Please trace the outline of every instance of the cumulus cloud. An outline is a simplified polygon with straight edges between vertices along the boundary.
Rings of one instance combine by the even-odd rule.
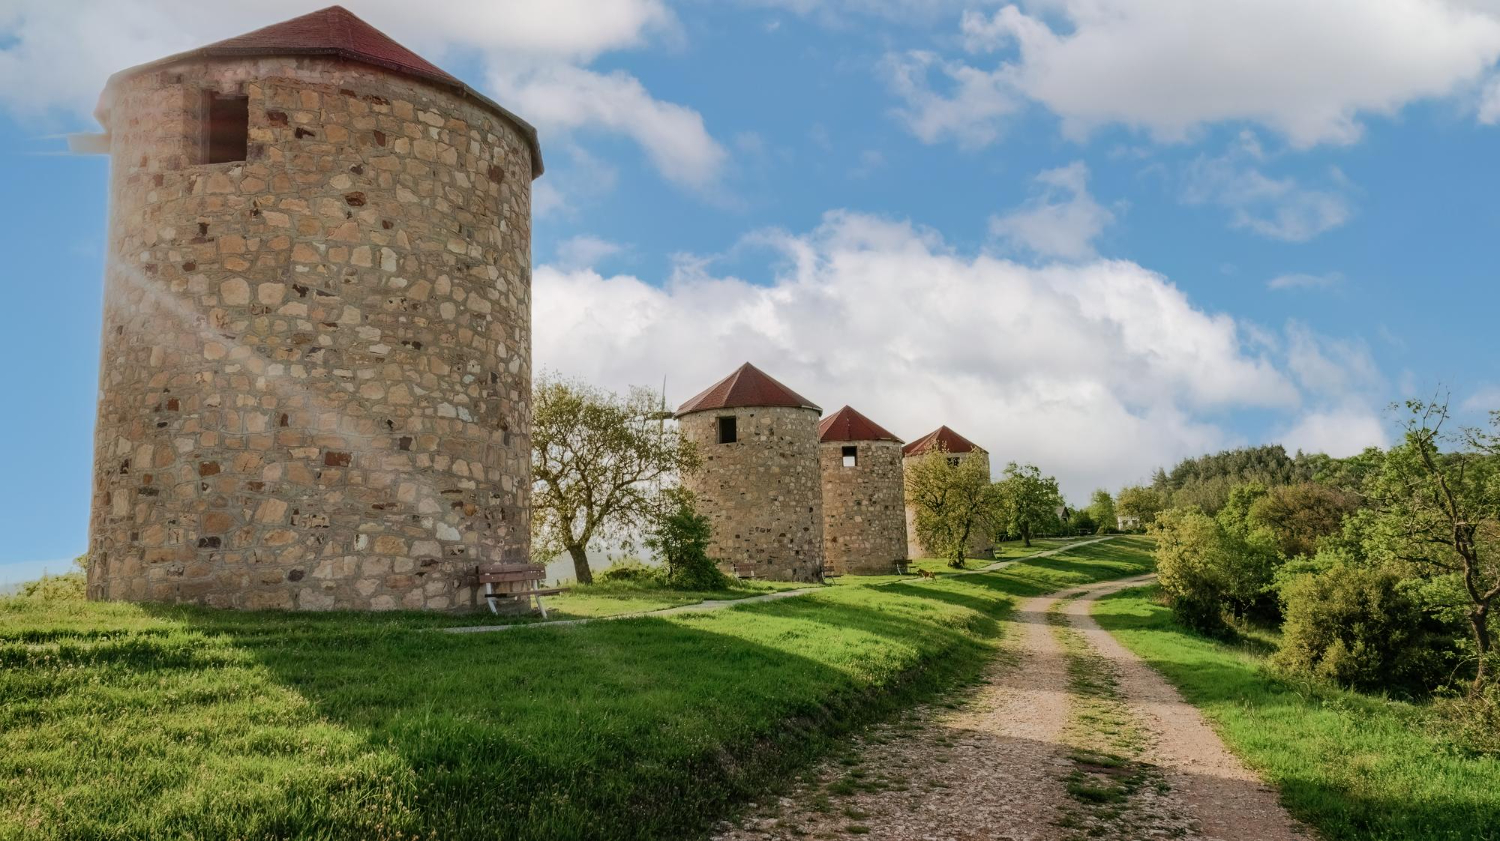
[[[1487,415],[1494,412],[1500,412],[1500,385],[1491,384],[1480,387],[1474,391],[1461,403],[1459,408],[1463,411]]]
[[[615,388],[668,379],[672,398],[683,399],[750,359],[830,411],[848,402],[908,439],[946,422],[990,448],[998,465],[1012,459],[1046,464],[1074,495],[1148,475],[1159,464],[1235,443],[1237,438],[1208,419],[1244,406],[1292,412],[1302,403],[1296,382],[1262,354],[1248,349],[1239,324],[1227,315],[1205,312],[1164,277],[1125,260],[1031,267],[988,255],[967,256],[951,249],[937,233],[903,222],[837,211],[810,233],[761,232],[750,243],[774,248],[781,268],[763,283],[714,273],[712,259],[682,257],[661,285],[628,275],[605,276],[593,270],[540,266],[534,276],[535,363]]]
[[[1295,424],[1275,438],[1289,450],[1316,453],[1321,452],[1337,458],[1352,456],[1369,447],[1386,447],[1389,443],[1386,422],[1379,413],[1367,407],[1351,406],[1310,412],[1298,419]]]
[[[636,78],[622,71],[600,73],[571,65],[557,63],[522,70],[508,69],[492,72],[491,82],[501,100],[536,124],[540,129],[557,131],[604,130],[630,137],[645,151],[657,169],[668,179],[688,187],[706,190],[716,183],[728,154],[708,132],[701,115],[691,108],[655,99]]]
[[[1041,172],[1036,178],[1040,191],[1016,210],[990,218],[990,233],[1014,247],[1040,256],[1076,260],[1094,256],[1093,242],[1116,218],[1111,211],[1098,203],[1087,189],[1088,167],[1081,160],[1066,166]]]
[[[716,175],[726,156],[695,110],[654,98],[636,78],[622,72],[598,73],[585,66],[606,52],[643,46],[655,39],[675,37],[680,27],[664,0],[517,0],[500,4],[478,0],[435,0],[417,4],[395,0],[348,0],[352,11],[434,61],[475,59],[488,70],[486,92],[527,119],[550,131],[601,130],[632,138],[667,179],[692,187],[705,187]],[[0,107],[26,116],[90,113],[109,73],[322,8],[327,0],[268,0],[254,4],[207,4],[193,0],[69,0],[7,0],[0,4]]]
[[[1446,96],[1479,81],[1500,55],[1500,12],[1490,5],[1459,0],[1218,0],[1031,0],[986,14],[972,10],[963,16],[963,41],[970,51],[1013,50],[1015,57],[984,68],[964,64],[947,70],[952,75],[971,70],[988,78],[971,80],[968,86],[1039,102],[1063,119],[1065,131],[1076,138],[1103,124],[1118,124],[1143,129],[1162,141],[1183,140],[1208,123],[1250,121],[1271,128],[1297,146],[1352,142],[1360,136],[1365,115],[1389,115],[1417,99]],[[994,114],[982,114],[970,120],[993,135]],[[956,121],[944,129],[961,138],[971,130]]]

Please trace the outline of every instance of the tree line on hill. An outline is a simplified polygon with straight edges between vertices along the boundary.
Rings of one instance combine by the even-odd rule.
[[[1190,460],[1157,474],[1150,486],[1123,490],[1115,503],[1123,512],[1127,495],[1157,541],[1158,570],[1163,594],[1182,623],[1210,635],[1232,635],[1260,625],[1278,631],[1274,667],[1291,676],[1334,683],[1357,690],[1416,698],[1439,697],[1477,746],[1500,751],[1500,665],[1491,613],[1500,597],[1500,411],[1483,427],[1456,427],[1446,404],[1409,401],[1400,442],[1388,449],[1371,449],[1345,460],[1300,453],[1290,457],[1278,446],[1232,451]]]

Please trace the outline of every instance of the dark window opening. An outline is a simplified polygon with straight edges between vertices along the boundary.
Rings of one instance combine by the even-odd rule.
[[[737,442],[737,418],[732,416],[717,418],[717,436],[719,444],[728,444]]]
[[[207,99],[204,130],[205,162],[209,164],[246,161],[248,153],[248,96],[224,96],[209,94]]]
[[[855,467],[857,464],[857,446],[842,446],[842,462],[844,467]]]
[[[957,467],[960,463],[961,459],[957,456],[950,456],[947,460],[950,466]]]

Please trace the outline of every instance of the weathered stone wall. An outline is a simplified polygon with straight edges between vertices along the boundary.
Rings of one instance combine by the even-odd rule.
[[[711,410],[690,414],[679,419],[682,436],[697,445],[704,462],[700,469],[683,478],[683,485],[696,494],[701,511],[711,519],[714,533],[709,553],[725,564],[753,564],[757,577],[777,580],[820,581],[824,567],[822,497],[818,459],[817,411],[803,408],[759,407]],[[731,444],[717,444],[717,417],[736,416],[739,441]]]
[[[180,64],[117,81],[106,95],[112,159],[112,197],[90,537],[92,598],[198,603],[235,608],[463,610],[483,602],[461,578],[478,562],[525,559],[529,556],[530,414],[530,150],[518,130],[491,111],[441,89],[358,64],[313,58],[269,58]],[[249,96],[250,150],[246,163],[201,164],[200,123],[204,91]]]
[[[825,567],[830,574],[879,574],[893,572],[896,562],[907,557],[907,534],[904,507],[903,467],[901,445],[894,441],[829,441],[818,445],[823,499],[823,523]],[[857,447],[856,464],[850,468],[843,465],[843,448],[847,446]]]
[[[906,506],[905,515],[907,534],[907,556],[913,559],[930,557],[934,554],[927,550],[921,543],[916,531],[915,520],[915,509]],[[968,557],[981,558],[993,558],[995,551],[994,541],[988,535],[976,534],[971,536]],[[954,457],[962,459],[978,459],[983,462],[985,475],[990,475],[990,466],[988,453],[976,450],[968,453],[955,454]],[[903,459],[903,469],[905,464],[923,458],[925,454]]]

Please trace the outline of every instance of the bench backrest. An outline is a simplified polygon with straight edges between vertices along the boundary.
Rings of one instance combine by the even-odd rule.
[[[521,562],[481,563],[474,569],[479,583],[529,582],[542,580],[545,576],[546,566],[539,564],[533,564]]]

